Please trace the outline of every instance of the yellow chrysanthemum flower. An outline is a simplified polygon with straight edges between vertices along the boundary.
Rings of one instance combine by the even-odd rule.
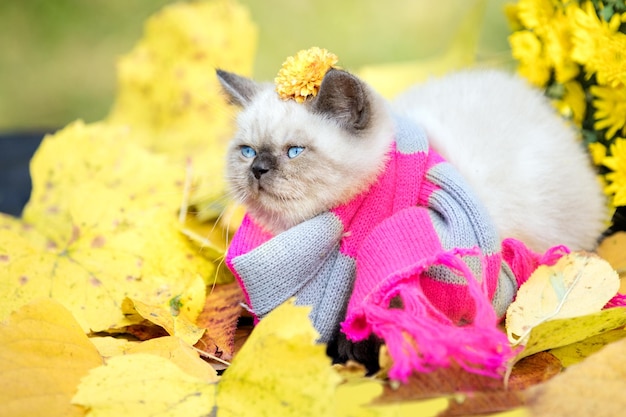
[[[626,206],[626,139],[622,138],[618,138],[610,147],[610,153],[611,155],[604,158],[603,164],[612,171],[605,175],[608,184],[604,191],[609,195],[613,195],[613,204],[616,206]]]
[[[520,0],[517,5],[517,16],[520,22],[527,28],[541,31],[544,28],[550,25],[555,9],[555,5],[553,0]]]
[[[304,102],[309,96],[316,96],[319,90],[322,81],[327,71],[331,68],[335,68],[335,65],[338,61],[338,57],[324,49],[317,47],[313,47],[307,50],[301,50],[293,57],[289,57],[282,65],[282,67],[275,79],[276,91],[282,99],[294,99],[300,103]]]
[[[610,139],[619,131],[625,134],[626,116],[626,86],[622,85],[613,88],[602,86],[591,86],[590,90],[594,97],[593,104],[595,108],[594,117],[596,121],[593,128],[597,130],[607,129],[606,138]]]
[[[533,84],[539,87],[544,87],[550,78],[550,67],[543,53],[541,42],[533,32],[529,31],[519,31],[509,35],[509,42],[513,57],[519,61],[518,72]]]
[[[571,120],[579,127],[581,127],[586,113],[586,106],[585,93],[580,83],[573,81],[563,83],[564,93],[561,99],[552,101],[553,103],[561,115]]]
[[[542,39],[544,43],[544,52],[547,59],[551,62],[554,69],[555,78],[558,83],[565,83],[573,79],[579,74],[580,68],[578,64],[571,59],[571,51],[572,47],[571,34],[571,20],[568,16],[572,13],[571,11],[576,6],[568,6],[566,10],[560,9],[555,12],[551,21],[543,30]]]
[[[614,86],[621,84],[626,84],[626,34],[619,32],[619,28],[622,22],[620,14],[614,14],[608,22],[599,18],[592,3],[587,2],[573,13],[572,40],[573,45],[572,52],[572,59],[584,66],[588,77],[595,73],[598,84]]]
[[[602,164],[606,155],[607,149],[605,145],[599,142],[593,142],[588,145],[589,152],[591,156],[593,163],[597,166]]]

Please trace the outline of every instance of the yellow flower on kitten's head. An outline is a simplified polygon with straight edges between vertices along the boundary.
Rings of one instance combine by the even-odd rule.
[[[307,98],[316,96],[318,92],[325,74],[331,68],[338,68],[334,65],[338,62],[338,57],[324,49],[317,47],[313,47],[307,50],[301,50],[295,56],[287,58],[274,81],[275,81],[276,91],[282,99],[293,99],[300,103],[304,102]]]

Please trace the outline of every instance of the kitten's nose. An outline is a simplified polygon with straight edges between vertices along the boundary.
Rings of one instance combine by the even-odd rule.
[[[253,174],[257,180],[261,178],[261,176],[269,171],[269,169],[268,168],[264,168],[259,166],[254,166],[253,164],[252,169]]]
[[[268,172],[272,169],[273,165],[272,159],[263,155],[259,155],[253,162],[251,166],[251,170],[255,178],[258,180],[260,179],[262,175]]]

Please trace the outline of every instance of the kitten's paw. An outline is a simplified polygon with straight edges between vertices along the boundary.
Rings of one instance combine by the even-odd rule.
[[[337,331],[336,336],[327,344],[327,355],[332,358],[333,364],[338,363],[344,363],[350,360],[357,362],[365,366],[367,370],[367,375],[371,375],[375,373],[380,369],[379,360],[379,354],[380,346],[384,343],[374,335],[370,335],[368,339],[358,342],[349,341],[341,331]]]

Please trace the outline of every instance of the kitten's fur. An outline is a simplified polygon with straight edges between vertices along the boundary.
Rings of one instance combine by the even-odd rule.
[[[246,207],[251,216],[268,231],[278,233],[333,207],[345,203],[370,186],[384,167],[385,155],[393,138],[393,124],[390,111],[406,115],[425,129],[432,146],[461,172],[489,211],[501,236],[518,238],[538,252],[554,245],[565,244],[574,249],[592,249],[603,229],[606,211],[601,189],[585,153],[574,132],[555,112],[540,92],[531,88],[521,79],[497,70],[470,70],[431,80],[404,93],[390,104],[359,79],[346,72],[332,69],[328,72],[316,97],[302,104],[279,98],[271,84],[261,84],[218,69],[218,77],[231,100],[243,108],[238,118],[238,131],[228,150],[227,178],[232,192]],[[244,158],[241,153],[241,146],[251,146],[257,153],[256,158]],[[305,147],[304,151],[292,160],[286,156],[291,146]],[[263,173],[258,180],[250,169],[255,160],[262,165]]]

